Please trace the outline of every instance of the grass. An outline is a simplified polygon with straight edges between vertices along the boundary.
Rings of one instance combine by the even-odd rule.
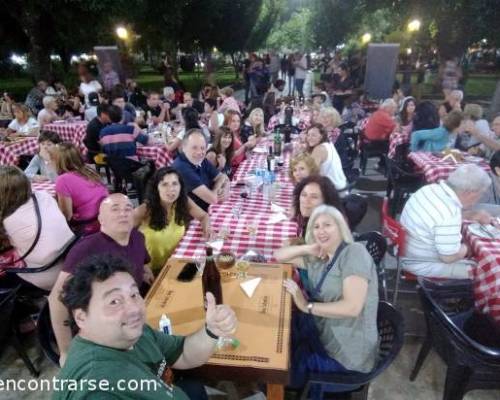
[[[490,100],[495,90],[500,75],[494,74],[471,74],[466,83],[465,92],[467,97],[480,98]],[[28,77],[0,79],[0,90],[3,94],[4,90],[12,93],[17,100],[24,100],[28,91],[31,89],[32,85]],[[144,66],[141,70],[136,80],[143,89],[148,90],[153,89],[160,90],[163,86],[163,76],[150,67]],[[189,73],[181,72],[179,78],[184,85],[187,91],[197,93],[204,81],[204,74],[195,72]],[[215,75],[216,81],[220,88],[237,82],[234,71],[232,67],[226,67],[219,71]],[[425,83],[423,87],[422,93],[424,97],[436,95],[441,95],[440,89],[436,89],[434,83]],[[316,80],[319,81],[319,73],[316,73]],[[414,74],[412,81],[416,83],[416,77]]]

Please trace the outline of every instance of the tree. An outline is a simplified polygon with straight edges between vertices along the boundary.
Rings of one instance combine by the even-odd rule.
[[[104,28],[110,28],[107,24],[110,15],[125,3],[121,0],[88,0],[84,1],[72,0],[52,0],[48,2],[42,2],[35,0],[7,0],[3,9],[21,29],[26,38],[28,45],[31,71],[35,79],[48,79],[51,75],[50,55],[54,52],[60,53],[65,65],[69,67],[70,50],[74,51],[85,48],[89,48],[96,42]],[[92,28],[87,24],[92,23]]]
[[[311,19],[312,15],[311,10],[304,8],[294,12],[291,16],[290,19],[280,25],[276,26],[271,33],[267,41],[267,46],[272,48],[303,49],[301,50],[309,49],[312,45]]]

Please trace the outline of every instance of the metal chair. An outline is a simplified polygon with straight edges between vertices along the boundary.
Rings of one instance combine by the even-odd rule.
[[[383,262],[387,249],[387,242],[380,232],[374,231],[369,231],[356,236],[355,239],[356,242],[365,242],[365,246],[367,250],[372,257],[377,268],[377,272],[379,283],[379,294],[382,289],[382,294],[385,301],[389,300],[388,299],[385,266]]]
[[[485,346],[472,339],[463,329],[474,308],[473,283],[469,280],[457,280],[435,281],[419,277],[419,293],[425,313],[427,328],[427,334],[410,377],[412,381],[416,378],[421,367],[430,349],[434,348],[446,364],[447,368],[443,400],[460,400],[468,391],[476,389],[500,389],[500,349]],[[488,334],[493,334],[493,327]]]
[[[53,330],[51,321],[50,316],[50,311],[48,301],[43,306],[38,316],[37,323],[37,337],[45,356],[57,366],[59,366],[59,352],[57,344]]]
[[[323,398],[324,390],[329,385],[335,385],[338,393],[351,392],[351,398],[367,400],[369,384],[391,364],[397,356],[403,344],[404,334],[404,325],[402,316],[392,305],[386,302],[379,302],[377,318],[377,323],[380,340],[378,356],[378,360],[374,369],[368,373],[359,373],[355,372],[343,373],[329,373],[319,374],[313,373],[309,374],[307,382],[300,400],[306,400],[310,390],[313,385],[321,385],[321,399]]]

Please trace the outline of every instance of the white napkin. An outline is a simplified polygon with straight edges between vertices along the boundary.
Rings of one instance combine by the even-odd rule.
[[[288,217],[283,213],[276,213],[271,215],[267,222],[269,224],[273,224],[288,220]]]
[[[255,147],[253,150],[254,153],[261,154],[267,154],[268,152],[268,150],[264,147]]]
[[[274,213],[281,213],[286,214],[286,210],[285,208],[273,203],[271,203],[271,211]]]
[[[217,240],[209,241],[208,240],[207,245],[220,252],[223,246],[224,242],[224,240],[222,239],[215,239]]]
[[[241,283],[240,282],[240,286],[246,295],[250,298],[252,297],[257,287],[260,283],[262,279],[261,277],[257,277]]]

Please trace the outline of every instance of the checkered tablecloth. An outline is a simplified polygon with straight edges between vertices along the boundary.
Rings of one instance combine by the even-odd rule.
[[[36,137],[29,137],[11,144],[0,143],[0,165],[18,165],[18,157],[22,155],[33,155],[37,152],[38,148],[38,141]]]
[[[395,155],[395,152],[398,145],[404,144],[409,142],[410,138],[411,129],[411,125],[408,125],[401,128],[401,131],[396,131],[392,133],[389,139],[389,144],[388,157],[392,159]]]
[[[87,121],[76,121],[74,122],[54,123],[48,124],[44,126],[44,130],[45,130],[57,133],[63,141],[67,141],[72,143],[76,146],[80,148],[83,146],[83,140],[86,133]]]
[[[269,223],[269,219],[272,214],[270,204],[263,199],[261,190],[246,199],[239,196],[243,187],[237,183],[242,182],[248,172],[265,163],[266,155],[255,154],[240,165],[233,179],[230,198],[223,203],[210,206],[209,211],[212,229],[216,232],[222,232],[225,238],[222,251],[230,251],[239,257],[251,248],[271,261],[273,251],[282,246],[286,239],[296,236],[297,227],[295,223],[288,220],[273,224]],[[205,254],[205,244],[199,223],[194,220],[174,253],[174,257],[183,258],[191,258]],[[274,203],[285,208],[291,207],[293,186],[287,175],[289,155],[287,153],[284,158],[284,165],[278,169],[277,180],[279,187]],[[233,215],[232,210],[238,203],[241,207],[241,213],[237,216]],[[256,231],[255,237],[251,237],[248,226],[255,223]]]
[[[54,197],[56,196],[55,185],[56,184],[49,181],[45,181],[43,182],[31,182],[31,187],[32,191],[45,191],[47,192]]]
[[[464,231],[464,240],[471,246],[475,260],[477,261],[477,266],[472,271],[472,278],[474,282],[474,289],[476,308],[485,313],[491,315],[500,324],[500,239],[489,239],[480,237],[473,235],[465,226]]]
[[[444,160],[428,152],[411,152],[408,156],[414,163],[417,169],[423,173],[427,182],[430,183],[445,179],[461,165],[468,163],[473,163],[467,161],[455,163],[451,160]],[[475,164],[480,166],[486,171],[490,171],[490,166],[484,161]]]
[[[165,166],[169,166],[173,161],[173,157],[165,146],[137,146],[137,155],[141,158],[145,158],[149,159],[154,160],[156,168],[160,168]]]

